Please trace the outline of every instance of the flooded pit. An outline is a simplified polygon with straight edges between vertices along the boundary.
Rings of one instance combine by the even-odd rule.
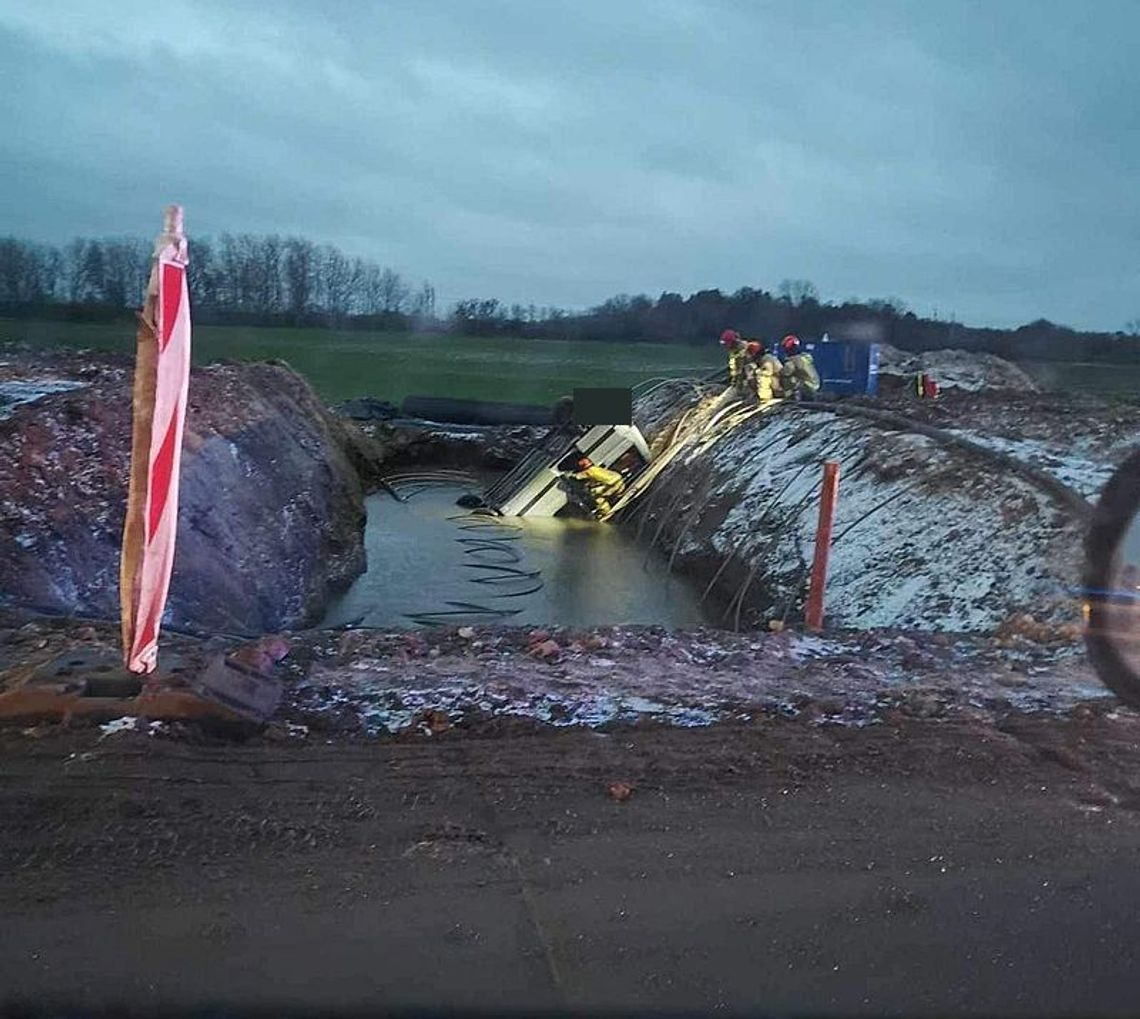
[[[385,492],[369,497],[365,541],[368,569],[330,608],[323,626],[412,627],[426,625],[518,624],[581,627],[629,624],[693,627],[710,623],[698,594],[680,578],[669,573],[665,556],[656,550],[649,552],[615,526],[574,519],[512,519],[473,514],[458,507],[455,499],[470,489],[456,485],[423,488],[406,495],[407,502],[398,502]]]

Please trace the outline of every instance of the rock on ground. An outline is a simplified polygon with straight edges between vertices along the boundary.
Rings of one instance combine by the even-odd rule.
[[[280,363],[221,364],[193,370],[183,451],[178,544],[166,621],[169,625],[257,633],[317,622],[330,596],[363,571],[364,498],[355,463],[368,458],[363,437],[331,416],[302,377]],[[43,378],[82,383],[70,391],[53,391],[13,407],[0,425],[0,531],[13,539],[0,543],[0,600],[61,613],[114,617],[118,614],[118,566],[130,457],[132,359],[64,351],[38,352],[5,350],[0,381],[31,383]]]

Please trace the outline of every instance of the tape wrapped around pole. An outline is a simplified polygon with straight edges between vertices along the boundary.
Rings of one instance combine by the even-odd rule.
[[[169,206],[166,211],[163,232],[157,239],[143,309],[139,317],[134,385],[131,469],[120,568],[120,594],[124,664],[131,672],[150,673],[156,668],[159,630],[168,595],[175,550],[181,453],[189,380],[191,341],[191,323],[187,276],[187,249],[181,206]]]

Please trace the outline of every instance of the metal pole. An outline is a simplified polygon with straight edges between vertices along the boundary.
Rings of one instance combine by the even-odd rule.
[[[807,629],[815,631],[822,629],[824,610],[824,596],[828,563],[838,491],[839,473],[839,461],[829,460],[824,463],[819,516],[809,590],[805,611],[805,620]]]

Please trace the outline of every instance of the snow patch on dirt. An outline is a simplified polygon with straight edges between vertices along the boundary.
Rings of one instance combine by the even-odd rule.
[[[794,606],[802,596],[814,547],[822,461],[833,458],[841,463],[840,493],[836,515],[827,591],[827,613],[832,625],[863,628],[892,627],[964,631],[989,631],[1017,610],[1045,616],[1076,611],[1065,603],[1068,578],[1051,573],[1043,552],[1057,539],[1060,526],[1048,497],[1018,477],[987,471],[922,435],[880,432],[823,414],[775,415],[760,427],[743,426],[708,453],[716,474],[707,499],[731,507],[709,534],[694,526],[682,546],[681,553],[698,554],[708,546],[720,556],[736,555],[756,569],[758,580]],[[1074,460],[1067,476],[1092,486],[1099,477],[1090,465]]]
[[[1092,460],[1078,452],[1066,451],[1038,440],[1005,438],[963,429],[948,429],[951,433],[970,440],[993,450],[1010,455],[1051,475],[1088,498],[1096,497],[1112,475],[1114,468],[1113,464]]]
[[[160,734],[166,726],[162,720],[154,720],[148,721],[136,716],[123,716],[99,725],[101,735],[99,739],[130,732],[137,732],[152,736]]]
[[[676,632],[648,641],[616,629],[604,654],[567,647],[553,664],[486,641],[480,650],[447,649],[435,657],[409,659],[402,653],[369,648],[368,642],[390,638],[351,634],[336,661],[320,661],[291,693],[289,713],[311,724],[318,718],[335,719],[373,735],[431,728],[424,719],[442,716],[444,729],[470,718],[501,717],[528,720],[554,726],[601,727],[650,721],[684,728],[775,713],[849,725],[875,724],[895,709],[932,716],[957,711],[1067,711],[1080,702],[1110,697],[1091,673],[1076,647],[1015,644],[1003,646],[962,636],[935,641],[887,632],[821,637],[787,633],[750,638],[707,632]]]
[[[32,380],[12,380],[0,381],[0,421],[10,416],[17,406],[36,402],[44,397],[58,393],[71,391],[85,387],[87,383],[71,380],[45,378]]]

